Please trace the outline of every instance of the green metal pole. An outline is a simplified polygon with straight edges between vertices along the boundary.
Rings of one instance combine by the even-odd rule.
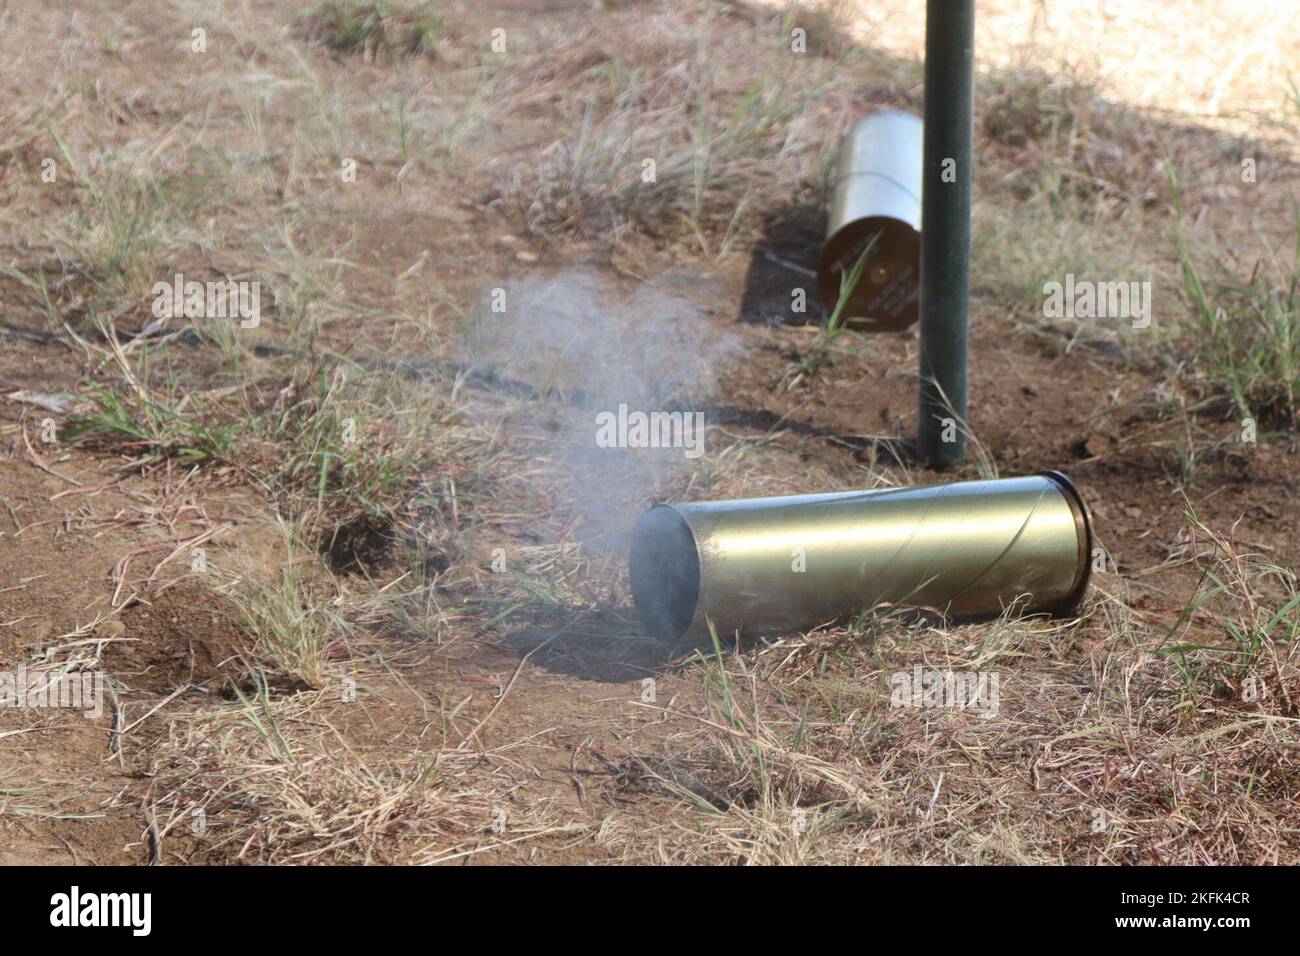
[[[974,0],[927,0],[924,78],[924,118],[920,314],[918,456],[924,463],[941,468],[961,461],[965,454],[972,149],[974,38]]]

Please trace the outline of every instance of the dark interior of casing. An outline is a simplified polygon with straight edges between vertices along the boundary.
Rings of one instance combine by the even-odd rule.
[[[652,636],[665,641],[676,641],[683,635],[692,620],[699,595],[699,561],[694,538],[685,520],[671,507],[657,506],[643,515],[634,534],[629,561],[629,570],[634,600],[643,625]]]

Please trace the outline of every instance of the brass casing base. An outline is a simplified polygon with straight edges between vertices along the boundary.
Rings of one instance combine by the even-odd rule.
[[[847,324],[862,331],[899,331],[915,322],[919,314],[922,128],[921,119],[900,111],[882,111],[861,119],[845,137],[838,159],[835,188],[828,214],[827,236],[818,259],[817,280],[820,298],[827,309],[833,309],[840,298],[842,284],[873,236],[879,236],[841,315]]]

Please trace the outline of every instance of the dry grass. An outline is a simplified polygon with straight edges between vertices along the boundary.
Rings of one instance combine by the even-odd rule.
[[[669,242],[685,241],[707,256],[721,255],[753,225],[755,212],[779,196],[788,201],[821,190],[830,154],[828,132],[847,120],[839,104],[823,99],[833,82],[834,63],[813,53],[794,54],[779,20],[741,26],[705,7],[690,5],[644,17],[620,18],[617,29],[591,28],[561,38],[545,55],[512,68],[507,87],[515,92],[517,105],[558,100],[582,106],[563,118],[572,132],[544,146],[531,161],[512,169],[506,193],[533,231],[617,236],[629,227]],[[739,69],[739,59],[714,37],[745,35],[748,50],[763,50],[763,71]]]
[[[80,402],[44,467],[52,482],[74,451],[120,479],[245,489],[287,534],[270,562],[239,540],[218,588],[238,601],[255,647],[237,676],[199,697],[188,688],[115,742],[145,777],[155,859],[254,862],[459,862],[480,858],[769,863],[1295,863],[1298,592],[1286,555],[1253,546],[1227,518],[1130,534],[1124,571],[1101,576],[1080,621],[1018,618],[943,629],[887,613],[759,644],[719,645],[674,659],[639,635],[626,602],[622,553],[629,516],[654,499],[758,495],[903,483],[926,477],[866,454],[866,436],[894,426],[838,416],[820,433],[796,425],[912,363],[907,347],[845,348],[832,316],[810,346],[790,330],[741,329],[721,343],[711,312],[651,280],[630,294],[613,272],[659,276],[663,261],[734,280],[773,213],[822,206],[839,134],[866,109],[920,106],[915,5],[678,3],[542,15],[512,30],[508,56],[479,48],[490,18],[466,8],[457,23],[427,5],[331,0],[306,11],[238,7],[212,32],[210,60],[162,85],[128,72],[155,39],[127,14],[96,14],[97,39],[69,35],[80,70],[40,47],[34,64],[56,78],[32,109],[0,108],[4,288],[23,327]],[[1140,374],[1143,388],[1179,388],[1154,408],[1126,395],[1111,402],[1140,422],[1109,455],[1159,484],[1174,466],[1180,491],[1221,477],[1223,397],[1270,425],[1260,439],[1295,442],[1295,222],[1283,216],[1297,111],[1268,73],[1292,28],[1270,17],[1248,19],[1247,57],[1224,62],[1211,18],[1185,12],[1194,46],[1150,29],[1151,57],[1112,47],[1155,13],[1112,11],[1100,36],[1085,4],[981,7],[975,313],[1007,346],[1099,367],[1095,382]],[[784,411],[767,425],[711,421],[708,456],[694,464],[588,453],[590,416],[628,389],[646,404],[756,402],[727,392],[736,355],[767,372]],[[261,281],[265,322],[255,333],[203,322],[148,328],[149,287],[176,272]],[[1155,282],[1156,324],[1146,335],[1106,321],[1044,322],[1042,285],[1064,275]],[[890,678],[916,667],[998,674],[998,712],[891,705]],[[569,282],[521,323],[484,305],[499,288],[516,309],[543,254],[611,277]],[[158,506],[149,515],[173,557],[216,524]],[[102,652],[85,632],[54,648],[49,667],[83,667]],[[28,812],[29,793],[0,789],[0,813]],[[1158,564],[1142,547],[1180,533],[1180,549]],[[1011,465],[981,445],[971,475]],[[59,161],[58,188],[36,186],[44,157]],[[121,564],[125,595],[157,580]],[[558,311],[567,336],[527,337]],[[26,461],[24,418],[6,454]],[[1259,183],[1239,177],[1245,155],[1260,159]],[[654,702],[635,697],[647,676],[660,685]],[[807,31],[808,52],[791,50],[792,30]]]
[[[364,684],[357,704],[339,704],[340,684],[277,701],[261,683],[226,710],[174,715],[170,737],[153,751],[154,774],[152,803],[165,860],[171,833],[181,845],[181,858],[271,863],[350,862],[364,863],[449,861],[482,852],[508,840],[525,839],[549,828],[515,823],[507,835],[493,833],[493,823],[505,814],[507,781],[484,767],[484,755],[447,746],[446,728],[436,712],[428,714],[403,747],[376,736],[361,723],[344,723],[348,707],[366,711],[377,706]]]
[[[1114,6],[1069,0],[1029,5],[1006,0],[993,0],[980,6],[976,29],[976,52],[980,60],[996,68],[1051,60],[1094,74],[1112,98],[1141,107],[1180,113],[1211,124],[1249,125],[1275,118],[1286,89],[1279,81],[1287,76],[1289,51],[1297,44],[1297,26],[1278,12],[1258,16],[1247,0],[1222,0],[1211,7],[1154,5]],[[910,55],[923,48],[924,19],[907,0],[851,0],[840,12],[854,39],[889,51]],[[1135,41],[1140,44],[1141,56],[1133,56]]]
[[[1101,604],[1083,623],[1054,627],[1010,617],[994,624],[943,631],[865,619],[846,631],[823,632],[740,655],[718,653],[701,668],[708,705],[693,718],[701,727],[678,736],[669,762],[644,769],[658,786],[699,808],[699,830],[677,835],[670,858],[755,863],[1273,863],[1294,854],[1294,835],[1284,822],[1294,799],[1291,690],[1272,689],[1248,705],[1240,699],[1242,629],[1262,643],[1255,662],[1260,687],[1293,687],[1297,597],[1290,577],[1289,604],[1259,600],[1259,574],[1231,552],[1215,557],[1236,568],[1235,582],[1251,581],[1245,597],[1225,586],[1194,602],[1194,616],[1219,601],[1204,623],[1234,637],[1229,646],[1155,645],[1143,634],[1140,647],[1094,644],[1090,657],[1062,654],[1102,618],[1131,612]],[[989,716],[946,708],[895,707],[891,702],[889,675],[909,671],[917,660],[944,671],[992,671],[1001,677],[999,712]],[[1195,703],[1185,696],[1189,679],[1205,692],[1226,672],[1235,698],[1201,698]]]

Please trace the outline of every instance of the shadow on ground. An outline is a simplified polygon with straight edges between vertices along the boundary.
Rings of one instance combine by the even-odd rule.
[[[549,612],[503,635],[498,641],[502,646],[529,659],[529,663],[548,671],[598,682],[621,683],[657,676],[680,666],[692,656],[692,648],[664,644],[645,633],[631,608]]]
[[[766,212],[761,220],[760,237],[753,247],[747,269],[737,321],[770,325],[788,324],[799,325],[820,322],[824,314],[816,289],[816,261],[825,233],[827,217],[824,209],[812,205],[786,204]],[[806,306],[803,312],[795,311],[795,292],[803,289]]]

